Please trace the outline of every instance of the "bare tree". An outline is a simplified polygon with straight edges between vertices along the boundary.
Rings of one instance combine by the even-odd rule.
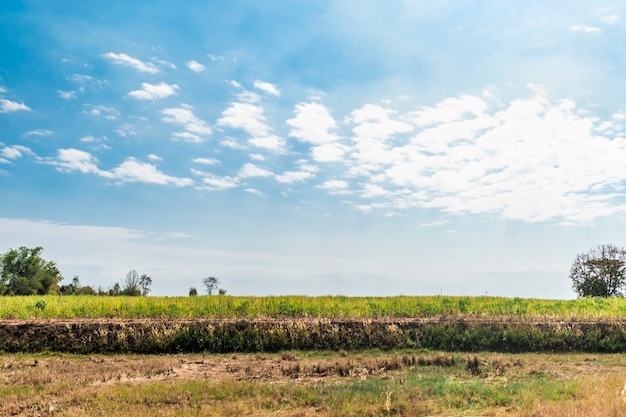
[[[124,288],[121,294],[131,296],[136,296],[141,295],[140,276],[136,270],[130,270],[126,275],[124,284]]]
[[[207,294],[210,295],[218,289],[219,281],[217,278],[211,276],[203,279],[203,284],[205,287]]]

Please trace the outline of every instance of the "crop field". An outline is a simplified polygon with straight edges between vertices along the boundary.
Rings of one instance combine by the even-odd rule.
[[[523,417],[556,416],[626,416],[626,357],[626,302],[622,299],[545,300],[489,297],[354,297],[332,296],[239,297],[225,296],[165,297],[34,296],[30,297],[0,297],[0,416],[248,416],[519,416]]]
[[[414,296],[368,297],[324,296],[319,297],[297,296],[275,296],[259,297],[237,296],[157,297],[61,296],[27,296],[23,297],[0,297],[0,319],[77,319],[84,318],[97,319],[108,318],[131,319],[156,318],[183,319],[216,318],[220,319],[305,317],[322,318],[424,318],[447,317],[482,318],[506,318],[536,320],[621,320],[626,318],[626,298],[591,298],[571,300],[554,300],[490,297]]]

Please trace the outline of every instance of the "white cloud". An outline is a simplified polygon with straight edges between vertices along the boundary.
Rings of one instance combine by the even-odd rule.
[[[5,99],[0,99],[0,113],[5,113],[19,111],[29,111],[31,110],[27,105],[13,101]]]
[[[408,209],[418,207],[433,208],[452,213],[480,213],[531,222],[559,219],[577,222],[586,222],[602,216],[626,211],[618,196],[623,196],[622,185],[626,177],[626,167],[620,161],[626,160],[626,139],[619,136],[598,136],[599,128],[608,126],[604,121],[589,117],[571,100],[559,100],[552,104],[539,86],[528,86],[535,94],[530,98],[514,100],[493,112],[480,98],[463,96],[444,100],[438,105],[407,114],[409,120],[423,127],[411,138],[405,139],[407,129],[387,128],[390,124],[374,127],[373,132],[363,133],[359,129],[345,161],[345,174],[362,180],[361,197],[375,200],[370,204],[354,203],[360,211],[371,211],[377,208]],[[352,120],[370,123],[373,117],[362,117],[354,112]],[[370,109],[369,114],[385,114],[379,110]],[[321,188],[332,190],[332,182]]]
[[[245,163],[238,173],[239,178],[267,177],[270,177],[274,175],[271,171],[267,170],[268,169],[261,168],[251,163]]]
[[[176,141],[180,141],[192,143],[200,143],[204,142],[204,139],[200,136],[190,132],[176,132],[172,134],[172,140]]]
[[[32,155],[33,153],[30,148],[24,146],[18,145],[14,145],[12,146],[6,147],[1,150],[0,153],[3,157],[10,159],[16,159],[21,157],[25,154],[29,154]]]
[[[102,170],[98,167],[98,163],[97,159],[87,152],[71,148],[69,149],[59,149],[56,160],[48,161],[60,171],[65,172],[69,172],[78,171],[85,174],[95,174],[104,178],[116,180],[120,183],[136,182],[165,185],[170,185],[181,187],[193,185],[194,181],[188,178],[180,178],[167,175],[159,171],[154,165],[141,162],[133,158],[128,158],[121,164],[110,171]]]
[[[191,238],[194,236],[183,232],[166,232],[161,234],[160,234],[156,237],[156,241],[173,240],[186,239]]]
[[[116,133],[122,137],[133,136],[137,134],[133,125],[128,123],[120,126],[115,130]]]
[[[601,32],[601,29],[597,27],[593,27],[585,25],[572,25],[574,26],[570,26],[569,30],[572,32],[593,33],[597,33]]]
[[[239,187],[239,179],[235,177],[227,176],[218,176],[214,174],[201,171],[193,169],[190,171],[195,174],[202,177],[203,188],[210,191],[219,191]]]
[[[443,100],[434,107],[425,107],[410,114],[411,121],[417,126],[422,127],[460,120],[462,120],[467,116],[475,116],[483,114],[487,108],[487,104],[483,99],[476,97],[464,95],[460,97],[451,97]]]
[[[259,190],[252,188],[247,188],[243,190],[245,191],[245,192],[259,196],[263,196],[265,194]]]
[[[85,174],[90,173],[99,175],[108,178],[112,178],[113,175],[105,171],[100,170],[97,165],[97,159],[87,152],[71,148],[67,149],[59,149],[58,152],[57,159],[51,162],[59,171],[66,172],[78,171]]]
[[[116,54],[118,53],[109,52],[102,55],[105,58],[107,58],[113,61],[113,63],[125,66],[131,67],[141,72],[145,72],[154,74],[160,71],[151,63],[146,63],[139,60],[124,53]]]
[[[365,106],[352,112],[350,120],[356,125],[352,130],[355,135],[357,141],[373,139],[383,141],[395,134],[409,132],[413,130],[413,126],[409,124],[393,118],[394,112],[377,105],[367,104]]]
[[[57,90],[57,92],[61,98],[66,100],[75,99],[76,97],[76,91],[67,91]]]
[[[254,83],[254,88],[268,94],[276,96],[280,96],[280,92],[277,88],[275,84],[270,84],[272,83],[265,82],[258,80],[257,79]]]
[[[163,121],[171,124],[180,125],[188,132],[199,135],[209,135],[212,133],[211,129],[207,123],[193,114],[193,107],[184,104],[180,107],[176,108],[169,108],[162,111],[162,114],[164,114]]]
[[[120,165],[111,171],[112,177],[122,183],[131,182],[136,182],[165,185],[172,185],[178,187],[183,187],[193,185],[194,181],[189,178],[180,178],[167,175],[159,171],[154,165],[141,162],[133,158],[128,158]]]
[[[606,15],[601,17],[600,20],[602,23],[609,24],[609,25],[612,24],[616,23],[619,19],[619,16],[615,14],[611,14],[613,15]]]
[[[156,57],[151,57],[152,61],[157,63],[163,66],[167,67],[171,69],[177,69],[177,67],[175,64],[168,61],[163,60]]]
[[[275,176],[275,180],[280,183],[287,184],[292,184],[298,182],[303,182],[307,180],[315,177],[318,171],[318,167],[308,164],[306,160],[296,161],[300,166],[300,171],[288,171],[281,174]]]
[[[148,157],[149,160],[154,161],[160,161],[163,159],[157,155],[153,154],[149,154]]]
[[[136,99],[145,100],[155,100],[165,98],[174,95],[176,95],[176,91],[179,90],[179,86],[175,84],[169,84],[162,82],[156,85],[145,83],[141,83],[142,89],[140,90],[131,91],[128,95]]]
[[[4,86],[0,86],[0,93],[6,93],[7,91],[7,90]]]
[[[198,73],[203,72],[206,68],[207,67],[194,60],[192,60],[186,62],[187,67],[192,71],[196,73]]]
[[[291,119],[287,120],[287,124],[292,128],[289,133],[290,136],[298,139],[298,140],[316,145],[320,145],[336,141],[338,136],[328,131],[338,128],[335,120],[331,115],[329,110],[324,106],[318,103],[300,103],[295,105],[295,117]]]
[[[25,133],[26,136],[49,136],[53,134],[54,132],[50,130],[44,129],[34,129],[36,130],[32,130]]]
[[[235,129],[240,129],[248,133],[251,137],[247,142],[254,146],[268,149],[279,152],[283,151],[284,145],[284,141],[271,133],[271,127],[267,124],[263,109],[261,106],[245,102],[233,102],[227,109],[223,111],[222,116],[216,123],[220,126]]]
[[[98,105],[94,106],[86,105],[92,108],[88,111],[84,111],[84,113],[94,116],[101,116],[108,120],[116,120],[119,116],[119,111],[114,108],[102,105]]]
[[[349,188],[349,183],[343,180],[328,180],[321,184],[317,186],[317,188],[325,190],[334,195],[348,195],[353,193]]]
[[[214,158],[196,158],[192,160],[192,162],[207,165],[216,165],[220,163],[220,161]]]

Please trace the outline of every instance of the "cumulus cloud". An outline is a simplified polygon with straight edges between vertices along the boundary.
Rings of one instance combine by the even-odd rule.
[[[20,111],[29,111],[31,110],[27,105],[6,99],[0,99],[0,113],[4,113]]]
[[[156,85],[145,83],[141,83],[142,89],[140,90],[131,91],[128,95],[136,99],[145,100],[155,100],[165,98],[174,95],[176,95],[176,91],[179,90],[179,86],[175,84],[169,84],[162,82]]]
[[[108,178],[112,178],[113,174],[100,170],[97,165],[97,159],[87,152],[72,148],[67,149],[59,149],[58,152],[57,159],[51,162],[59,171],[66,172],[78,171],[85,174],[89,173],[99,175]]]
[[[323,190],[324,190],[334,195],[348,195],[353,193],[349,188],[349,184],[347,181],[334,179],[332,180],[328,180],[321,184],[316,187]]]
[[[267,94],[273,95],[276,96],[280,96],[280,92],[277,88],[275,84],[270,84],[272,83],[265,82],[258,80],[257,79],[254,83],[254,88]]]
[[[204,139],[200,136],[196,134],[189,132],[177,132],[173,133],[172,138],[175,141],[179,141],[193,143],[200,143],[204,141]]]
[[[130,67],[135,69],[141,72],[145,72],[154,74],[160,71],[151,63],[147,63],[123,53],[108,52],[102,55],[105,58],[112,60],[112,62],[116,64]]]
[[[35,129],[25,133],[25,136],[41,136],[39,137],[45,136],[49,136],[53,134],[53,131],[45,129]]]
[[[0,151],[0,153],[3,157],[9,159],[14,159],[21,158],[25,154],[33,154],[30,148],[24,146],[18,145],[11,146],[5,147]]]
[[[84,174],[94,174],[109,179],[115,180],[120,183],[136,182],[165,185],[170,185],[180,187],[189,186],[194,184],[193,180],[189,178],[180,178],[167,175],[159,171],[154,165],[138,161],[134,158],[128,158],[121,164],[110,171],[102,170],[98,167],[98,160],[93,156],[87,152],[80,150],[71,148],[69,149],[59,149],[58,154],[56,159],[49,161],[49,163],[55,166],[59,171],[66,172],[78,171]]]
[[[259,167],[254,164],[250,163],[246,163],[240,170],[238,176],[240,178],[266,177],[270,177],[274,175],[271,171]]]
[[[530,222],[553,220],[557,219],[584,222],[626,210],[615,198],[621,194],[621,185],[626,179],[626,168],[621,161],[626,159],[626,139],[619,137],[603,137],[595,133],[602,122],[590,117],[570,100],[550,102],[544,90],[530,85],[533,94],[530,98],[513,100],[505,106],[492,108],[483,98],[464,96],[446,99],[436,105],[408,113],[403,120],[410,120],[417,129],[412,136],[407,136],[409,129],[402,122],[388,121],[383,110],[370,108],[367,118],[353,112],[352,121],[361,122],[353,131],[356,135],[345,163],[345,175],[360,178],[362,185],[360,196],[376,202],[367,204],[354,200],[355,207],[366,212],[378,208],[408,209],[418,207],[439,209],[444,212],[486,214]],[[374,120],[384,123],[367,132],[360,128]],[[324,188],[332,190],[330,182]]]
[[[127,158],[122,164],[110,171],[113,178],[121,183],[130,182],[137,182],[164,185],[172,185],[178,187],[183,187],[193,185],[194,181],[189,178],[180,178],[167,175],[161,172],[152,164],[141,162],[133,158]]]
[[[169,108],[162,111],[163,116],[162,120],[167,123],[181,126],[189,133],[197,135],[210,135],[212,131],[209,125],[203,120],[194,115],[192,106],[183,104],[181,107],[173,108]]]
[[[186,62],[187,67],[192,71],[196,73],[198,73],[202,72],[207,68],[204,65],[194,60],[192,60]]]
[[[318,162],[326,162],[341,161],[344,157],[346,148],[343,144],[339,143],[339,137],[330,131],[337,128],[337,123],[330,113],[329,109],[318,103],[300,103],[296,105],[294,111],[295,117],[286,121],[291,128],[289,135],[304,143],[308,143],[312,145],[311,154],[314,160]]]
[[[318,103],[298,103],[294,108],[295,117],[286,121],[291,128],[289,135],[303,142],[307,142],[316,145],[320,145],[336,141],[339,137],[329,131],[337,128],[337,123],[326,107]]]
[[[310,165],[306,160],[297,161],[300,169],[296,171],[287,171],[279,175],[275,175],[275,180],[280,183],[287,184],[291,184],[299,182],[303,182],[309,179],[314,178],[319,170],[316,166]]]
[[[103,118],[110,120],[114,120],[118,118],[120,113],[117,109],[108,106],[100,105],[91,106],[89,105],[85,105],[92,108],[83,112],[93,116],[105,117]]]
[[[196,158],[192,160],[192,162],[200,164],[209,165],[215,165],[220,163],[220,161],[214,158]]]
[[[251,136],[247,143],[253,146],[264,148],[279,152],[283,151],[284,145],[284,140],[271,133],[272,129],[267,123],[263,108],[259,105],[246,102],[233,102],[223,111],[222,116],[217,122],[217,126],[227,127],[233,129],[240,129],[246,132]]]
[[[202,188],[203,188],[209,191],[219,191],[239,187],[239,180],[237,177],[227,176],[219,176],[212,173],[191,169],[191,172],[196,175],[202,177]]]

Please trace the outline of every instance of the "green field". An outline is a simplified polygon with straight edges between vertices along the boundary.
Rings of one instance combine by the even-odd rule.
[[[621,320],[626,318],[626,298],[591,298],[571,300],[553,300],[494,297],[414,296],[371,297],[323,296],[318,297],[302,296],[269,296],[263,297],[235,296],[159,297],[59,296],[27,296],[23,297],[0,297],[0,319],[87,319],[108,318],[131,319],[154,318],[189,319],[220,318],[302,318],[433,318],[512,318],[534,320]]]

